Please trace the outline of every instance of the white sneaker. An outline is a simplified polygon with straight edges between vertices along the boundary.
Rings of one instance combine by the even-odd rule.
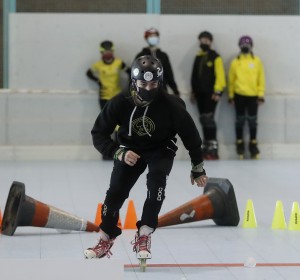
[[[109,259],[112,254],[110,250],[114,243],[114,240],[116,239],[111,239],[103,232],[100,233],[100,238],[98,242],[94,247],[86,249],[84,252],[84,255],[86,259],[101,258],[105,257],[106,255]],[[106,235],[108,237],[103,237]]]

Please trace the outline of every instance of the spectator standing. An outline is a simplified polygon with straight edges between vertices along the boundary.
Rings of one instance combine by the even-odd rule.
[[[203,140],[204,159],[213,160],[219,159],[218,151],[217,130],[217,126],[215,120],[215,114],[216,108],[226,85],[226,81],[224,67],[222,58],[216,51],[212,49],[213,35],[207,31],[202,31],[198,37],[200,50],[194,60],[191,79],[191,88],[192,86],[191,101],[196,102],[200,117],[200,121],[203,132]]]
[[[167,92],[167,86],[171,88],[174,94],[179,96],[180,94],[175,81],[173,72],[169,57],[166,52],[162,51],[158,46],[160,37],[160,34],[158,30],[154,28],[149,28],[151,29],[146,30],[144,34],[144,38],[148,44],[148,46],[143,48],[141,52],[136,55],[136,59],[137,58],[144,55],[150,55],[160,60],[164,69],[164,76],[163,87]]]
[[[234,103],[236,115],[235,129],[236,131],[236,149],[237,153],[242,160],[244,158],[245,150],[244,137],[243,135],[245,122],[247,121],[249,129],[250,139],[248,147],[252,159],[257,159],[259,156],[259,152],[257,140],[257,126],[258,106],[264,102],[265,82],[265,77],[263,64],[260,58],[253,53],[253,39],[249,36],[242,36],[239,40],[238,44],[240,49],[240,53],[231,63],[229,71],[229,102]]]
[[[110,99],[116,95],[121,92],[120,79],[121,70],[125,71],[130,76],[130,69],[126,65],[121,59],[114,56],[114,45],[112,41],[104,41],[100,43],[100,48],[101,60],[97,61],[87,70],[86,75],[92,80],[99,84],[99,101],[100,109],[103,109],[105,105]]]

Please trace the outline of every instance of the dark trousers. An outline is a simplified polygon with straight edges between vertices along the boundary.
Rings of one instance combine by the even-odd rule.
[[[119,211],[126,199],[128,198],[130,191],[140,176],[148,166],[147,183],[147,195],[144,203],[142,215],[140,221],[138,222],[138,226],[146,225],[154,229],[156,229],[158,222],[158,216],[165,197],[165,193],[166,181],[171,171],[173,164],[175,152],[169,149],[165,148],[158,150],[139,154],[141,157],[134,166],[130,166],[118,160],[115,160],[110,182],[110,186],[106,194],[106,197],[102,209],[102,221],[100,228],[112,238],[114,238],[121,234],[121,230],[117,226],[119,215]]]
[[[214,140],[216,140],[217,129],[215,119],[214,121],[214,116],[217,104],[217,102],[211,99],[213,93],[209,92],[205,92],[207,93],[202,93],[196,96],[197,106],[200,116],[200,122],[202,127],[203,133],[203,137],[205,141]]]
[[[250,139],[256,139],[257,131],[257,123],[258,105],[257,98],[255,95],[254,97],[250,96],[243,96],[235,93],[234,100],[236,115],[236,122],[235,126],[236,132],[236,138],[239,139],[243,139],[243,132],[244,126],[246,121],[248,121],[249,131],[250,135]]]

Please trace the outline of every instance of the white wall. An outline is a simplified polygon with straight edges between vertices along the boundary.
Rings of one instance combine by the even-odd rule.
[[[159,28],[161,35],[161,48],[167,51],[171,59],[176,79],[188,108],[201,132],[197,109],[189,103],[187,94],[190,90],[190,76],[193,60],[198,48],[198,33],[203,30],[210,30],[215,36],[214,47],[222,54],[227,70],[230,60],[238,53],[237,40],[243,34],[251,35],[254,39],[254,50],[262,59],[265,65],[267,85],[266,102],[259,110],[259,119],[258,136],[263,158],[300,158],[300,78],[300,59],[298,53],[300,46],[300,17],[254,16],[169,16],[108,14],[16,14],[10,16],[10,91],[0,91],[0,159],[98,159],[99,155],[92,146],[90,132],[99,109],[97,100],[96,85],[87,79],[84,71],[99,57],[98,46],[100,41],[107,39],[115,41],[117,55],[130,65],[135,56],[145,44],[143,37],[144,30],[151,26]],[[236,157],[234,149],[234,111],[224,95],[216,114],[221,159],[231,159]],[[187,154],[181,145],[177,159],[187,158]]]
[[[10,88],[69,89],[96,89],[96,85],[86,78],[85,71],[99,57],[98,46],[100,41],[107,39],[114,40],[116,47],[116,54],[130,66],[135,56],[145,44],[143,37],[144,31],[151,26],[157,27],[161,33],[161,48],[169,54],[180,91],[187,94],[190,90],[190,76],[193,59],[198,49],[197,36],[201,30],[210,30],[215,37],[214,47],[223,57],[227,70],[231,59],[238,53],[237,40],[241,35],[248,34],[254,38],[254,52],[261,57],[265,65],[268,94],[278,93],[300,93],[300,59],[298,53],[300,45],[300,16],[215,16],[165,15],[123,14],[24,14],[17,13],[10,16]]]
[[[62,91],[29,91],[1,90],[0,95],[0,160],[21,160],[36,159],[40,160],[55,159],[100,159],[99,155],[92,145],[91,129],[99,112],[96,92]],[[259,123],[258,132],[261,151],[261,158],[266,159],[300,158],[300,110],[300,96],[289,94],[273,94],[259,112]],[[237,158],[234,145],[234,110],[224,97],[221,101],[217,111],[216,118],[218,125],[218,137],[220,144],[220,155],[222,159],[233,159]],[[183,98],[200,132],[202,133],[198,118],[197,108],[189,102],[185,95]],[[188,159],[188,154],[179,140],[179,148],[176,159]]]

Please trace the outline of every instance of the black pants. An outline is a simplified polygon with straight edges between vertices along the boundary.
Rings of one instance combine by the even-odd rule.
[[[199,93],[199,95],[196,95],[197,106],[200,116],[200,122],[202,127],[203,133],[203,137],[205,141],[214,140],[216,140],[217,129],[215,119],[214,121],[214,116],[216,108],[218,102],[212,100],[212,93],[210,92],[203,93]]]
[[[236,122],[235,126],[236,132],[236,138],[239,139],[243,139],[243,132],[244,126],[246,121],[248,121],[249,130],[250,134],[250,139],[256,139],[257,131],[257,124],[258,104],[257,97],[255,96],[243,96],[235,93],[234,100],[236,115]]]
[[[112,238],[114,238],[121,234],[121,230],[117,226],[119,215],[119,211],[126,199],[128,198],[130,191],[140,176],[148,165],[147,184],[147,195],[144,203],[142,215],[140,221],[138,222],[138,226],[146,225],[154,229],[156,229],[158,222],[158,216],[165,197],[165,193],[166,181],[171,171],[173,164],[175,153],[174,151],[166,148],[163,149],[139,154],[141,157],[134,166],[130,166],[118,160],[115,160],[110,182],[110,186],[106,194],[106,197],[102,209],[102,221],[100,228]]]

